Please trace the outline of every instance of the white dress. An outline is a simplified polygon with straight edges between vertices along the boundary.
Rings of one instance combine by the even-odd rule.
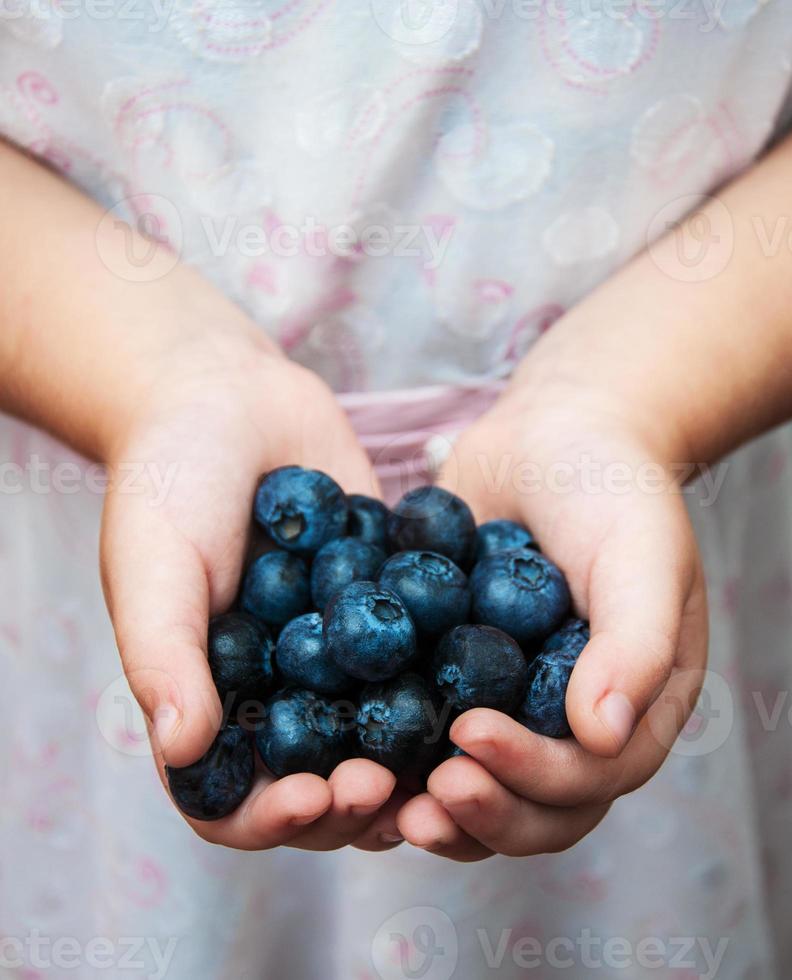
[[[429,385],[491,382],[504,377],[538,334],[709,189],[748,165],[782,126],[792,71],[792,18],[782,0],[643,0],[609,5],[603,0],[445,0],[397,4],[383,0],[174,0],[112,0],[112,4],[11,0],[0,8],[0,133],[46,159],[118,215],[163,237],[245,308],[297,359],[321,372],[339,392],[378,392]],[[0,814],[0,976],[332,980],[478,980],[486,975],[594,977],[781,980],[792,955],[792,855],[787,840],[791,823],[792,445],[788,428],[770,434],[730,459],[714,505],[701,487],[690,503],[705,558],[712,605],[712,667],[699,710],[660,774],[646,788],[619,802],[595,833],[563,855],[461,866],[403,847],[385,854],[235,853],[201,843],[169,806],[147,756],[143,727],[121,674],[96,572],[101,475],[60,444],[20,423],[0,418],[0,709],[4,782]]]

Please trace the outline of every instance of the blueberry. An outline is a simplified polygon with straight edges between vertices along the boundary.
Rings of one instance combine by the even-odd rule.
[[[348,509],[347,536],[387,549],[387,520],[389,512],[387,507],[380,501],[368,496],[355,494],[347,497]]]
[[[285,466],[272,471],[259,485],[254,502],[254,515],[278,546],[305,555],[314,554],[328,541],[344,536],[348,515],[345,495],[337,483],[324,473],[295,466]]]
[[[350,675],[363,680],[377,681],[396,676],[413,658],[416,651],[415,628],[404,603],[394,592],[373,582],[359,581],[350,584],[334,596],[325,610],[323,632],[329,655],[338,667]]]
[[[565,706],[566,693],[573,669],[581,652],[589,638],[588,624],[580,620],[568,620],[560,630],[550,636],[529,669],[527,693],[517,715],[518,720],[531,730],[543,735],[555,738],[565,738],[572,734],[567,717]]]
[[[355,681],[338,668],[328,657],[322,634],[322,615],[312,612],[293,619],[284,627],[278,638],[276,649],[276,661],[278,669],[286,682],[325,695],[340,695],[350,690]]]
[[[232,612],[214,617],[209,623],[208,638],[208,662],[216,688],[225,709],[233,710],[245,701],[261,701],[268,695],[273,679],[273,664],[274,644],[269,631],[265,625],[246,613]]]
[[[590,630],[588,622],[577,618],[569,618],[552,634],[545,641],[540,652],[545,653],[565,650],[576,658],[590,639]]]
[[[311,571],[311,591],[314,604],[321,612],[334,594],[353,581],[375,579],[386,557],[384,550],[377,546],[355,538],[345,538],[329,542],[316,554]]]
[[[297,688],[286,688],[273,696],[265,706],[263,717],[256,730],[256,744],[263,762],[274,775],[279,777],[307,771],[327,778],[340,762],[351,756],[354,709],[351,702],[332,702],[314,692]]]
[[[467,577],[450,559],[437,553],[426,551],[399,552],[387,560],[380,571],[379,582],[399,595],[407,608],[419,633],[426,635],[440,635],[453,627],[467,621],[470,605],[470,596]]]
[[[547,636],[561,624],[568,612],[570,604],[570,594],[565,578],[559,569],[545,557],[529,549],[513,549],[492,555],[477,563],[471,575],[472,601],[472,619],[476,622],[496,627],[507,633],[522,645],[526,646]]]
[[[474,553],[476,528],[472,514],[467,504],[453,494],[439,487],[425,486],[411,491],[404,495],[388,518],[388,535],[393,550],[402,551],[426,550],[439,553],[449,558],[463,570],[468,569]]]
[[[530,548],[539,550],[534,538],[528,529],[514,521],[503,519],[498,519],[484,523],[477,528],[476,537],[476,551],[475,558],[477,562],[498,552],[515,548]]]
[[[194,763],[185,767],[177,768],[166,766],[166,774],[170,791],[179,808],[190,817],[205,821],[221,819],[235,810],[247,796],[252,786],[254,775],[254,759],[251,738],[239,725],[229,724],[219,732],[206,754]]]
[[[310,605],[310,574],[307,564],[300,557],[285,551],[275,550],[262,555],[251,564],[244,578],[241,596],[241,604],[243,609],[269,624],[282,625],[307,610]]]
[[[463,711],[476,707],[486,707],[510,713],[517,707],[525,693],[528,671],[526,660],[518,644],[501,630],[481,625],[463,625],[452,629],[440,642],[432,660],[435,683],[443,696],[456,710]]]
[[[360,754],[381,764],[399,776],[424,774],[438,756],[443,744],[441,737],[444,731],[441,703],[428,685],[418,675],[406,673],[384,683],[366,686],[363,690],[357,715],[357,743]]]

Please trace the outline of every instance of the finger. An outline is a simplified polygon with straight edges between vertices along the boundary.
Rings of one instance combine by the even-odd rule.
[[[264,850],[288,844],[305,832],[306,827],[318,821],[332,804],[332,794],[326,781],[312,774],[298,774],[275,781],[260,776],[251,793],[238,809],[227,817],[217,821],[200,821],[185,817],[187,822],[199,836],[208,842],[242,850]]]
[[[369,760],[352,759],[341,763],[331,775],[328,781],[332,794],[332,802],[328,811],[294,842],[297,847],[313,850],[333,850],[348,845],[365,833],[367,827],[375,821],[379,812],[387,803],[393,791],[396,781],[395,776],[385,768]]]
[[[354,847],[361,850],[376,852],[393,849],[403,843],[404,839],[397,826],[397,817],[401,808],[410,798],[410,794],[397,784],[388,801],[383,808],[379,810],[374,819],[356,839],[353,843]]]
[[[287,844],[305,832],[305,828],[321,818],[332,803],[332,795],[327,782],[311,774],[298,774],[265,784],[259,789],[255,789],[237,811],[221,821],[211,822],[190,821],[194,828],[208,842],[245,850],[263,850]]]
[[[210,612],[209,582],[201,557],[194,547],[156,509],[152,509],[141,499],[115,497],[107,502],[102,537],[102,569],[103,583],[121,657],[132,691],[150,722],[157,743],[169,765],[183,766],[193,762],[207,750],[218,730],[222,711],[206,658],[207,624]]]
[[[313,774],[297,774],[276,780],[267,772],[257,757],[254,783],[249,794],[237,809],[226,817],[215,821],[196,820],[179,811],[182,817],[199,836],[208,842],[243,850],[263,850],[290,843],[324,815],[332,804],[332,792],[327,781]],[[179,810],[171,794],[162,752],[155,748],[154,759],[156,770],[166,792]]]
[[[608,811],[609,804],[576,808],[549,807],[520,797],[503,786],[482,766],[474,760],[461,757],[449,760],[431,774],[428,786],[429,791],[460,828],[491,851],[510,856],[525,856],[566,850],[595,828]]]
[[[462,862],[470,862],[482,860],[493,855],[491,850],[469,836],[454,820],[439,802],[427,793],[411,798],[402,808],[398,816],[398,825],[400,831],[408,842],[421,849],[439,856]]]
[[[482,452],[482,446],[492,449],[493,445],[492,435],[483,419],[478,419],[455,440],[437,475],[436,484],[462,498],[472,510],[478,524],[497,518],[521,519],[516,494],[505,492],[499,482],[485,479],[487,472],[498,473],[500,461],[496,454],[490,459]]]
[[[567,807],[608,802],[643,785],[660,767],[671,749],[697,697],[703,671],[682,670],[674,673],[662,695],[648,712],[625,750],[618,758],[608,759],[590,753],[574,739],[552,739],[537,735],[501,713],[487,709],[475,709],[466,713],[454,722],[450,731],[453,741],[485,767],[498,781],[518,795],[544,804]]]
[[[380,482],[365,451],[352,433],[352,438],[344,438],[342,447],[336,450],[331,449],[326,442],[307,458],[302,465],[322,470],[332,476],[347,495],[360,494],[381,499],[382,493]]]
[[[706,653],[706,600],[695,548],[687,521],[678,517],[666,499],[652,516],[641,511],[638,519],[618,522],[603,541],[591,566],[587,599],[592,631],[590,642],[583,651],[572,674],[566,701],[567,715],[576,738],[587,750],[602,756],[616,756],[625,748],[640,720],[665,687],[680,652],[690,661],[703,661]],[[684,621],[689,625],[684,644],[681,635]]]

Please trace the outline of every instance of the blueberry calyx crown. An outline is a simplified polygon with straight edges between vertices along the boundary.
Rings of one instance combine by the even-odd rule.
[[[381,622],[391,622],[403,617],[403,612],[389,597],[382,595],[374,595],[369,598],[370,609],[373,615]]]
[[[301,513],[280,512],[282,516],[275,516],[271,523],[271,527],[274,534],[280,539],[285,542],[289,542],[298,539],[305,529],[306,523],[304,515]]]
[[[547,571],[542,562],[532,557],[521,554],[513,557],[511,563],[515,581],[520,586],[529,590],[537,590],[542,588],[547,580]]]
[[[441,555],[426,551],[419,551],[417,555],[415,563],[420,569],[428,575],[440,578],[447,578],[452,563],[449,559]]]
[[[386,705],[377,702],[369,701],[358,710],[356,721],[359,738],[367,744],[372,745],[378,745],[387,740],[390,712]]]
[[[452,699],[457,692],[458,685],[461,678],[461,672],[458,666],[454,664],[444,664],[436,674],[435,682],[438,689],[442,696],[448,700]]]

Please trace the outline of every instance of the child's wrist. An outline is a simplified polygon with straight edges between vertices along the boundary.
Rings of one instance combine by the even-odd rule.
[[[100,421],[93,436],[97,458],[110,464],[127,455],[131,448],[145,440],[149,431],[167,422],[171,416],[189,412],[191,404],[198,403],[221,385],[226,388],[233,384],[242,401],[257,384],[263,391],[273,387],[284,362],[284,356],[262,330],[250,322],[230,323],[228,318],[216,319],[205,314],[182,324],[151,324],[152,338],[145,357],[130,367],[129,383],[116,399],[104,422]]]
[[[509,411],[522,413],[530,426],[540,433],[550,419],[554,418],[553,431],[566,431],[570,438],[589,436],[599,443],[630,443],[641,454],[665,468],[691,461],[692,447],[681,421],[658,409],[652,399],[648,383],[643,393],[632,383],[623,386],[614,374],[605,380],[590,378],[585,369],[585,360],[559,358],[554,351],[544,351],[539,344],[523,360],[514,374],[503,400]]]

